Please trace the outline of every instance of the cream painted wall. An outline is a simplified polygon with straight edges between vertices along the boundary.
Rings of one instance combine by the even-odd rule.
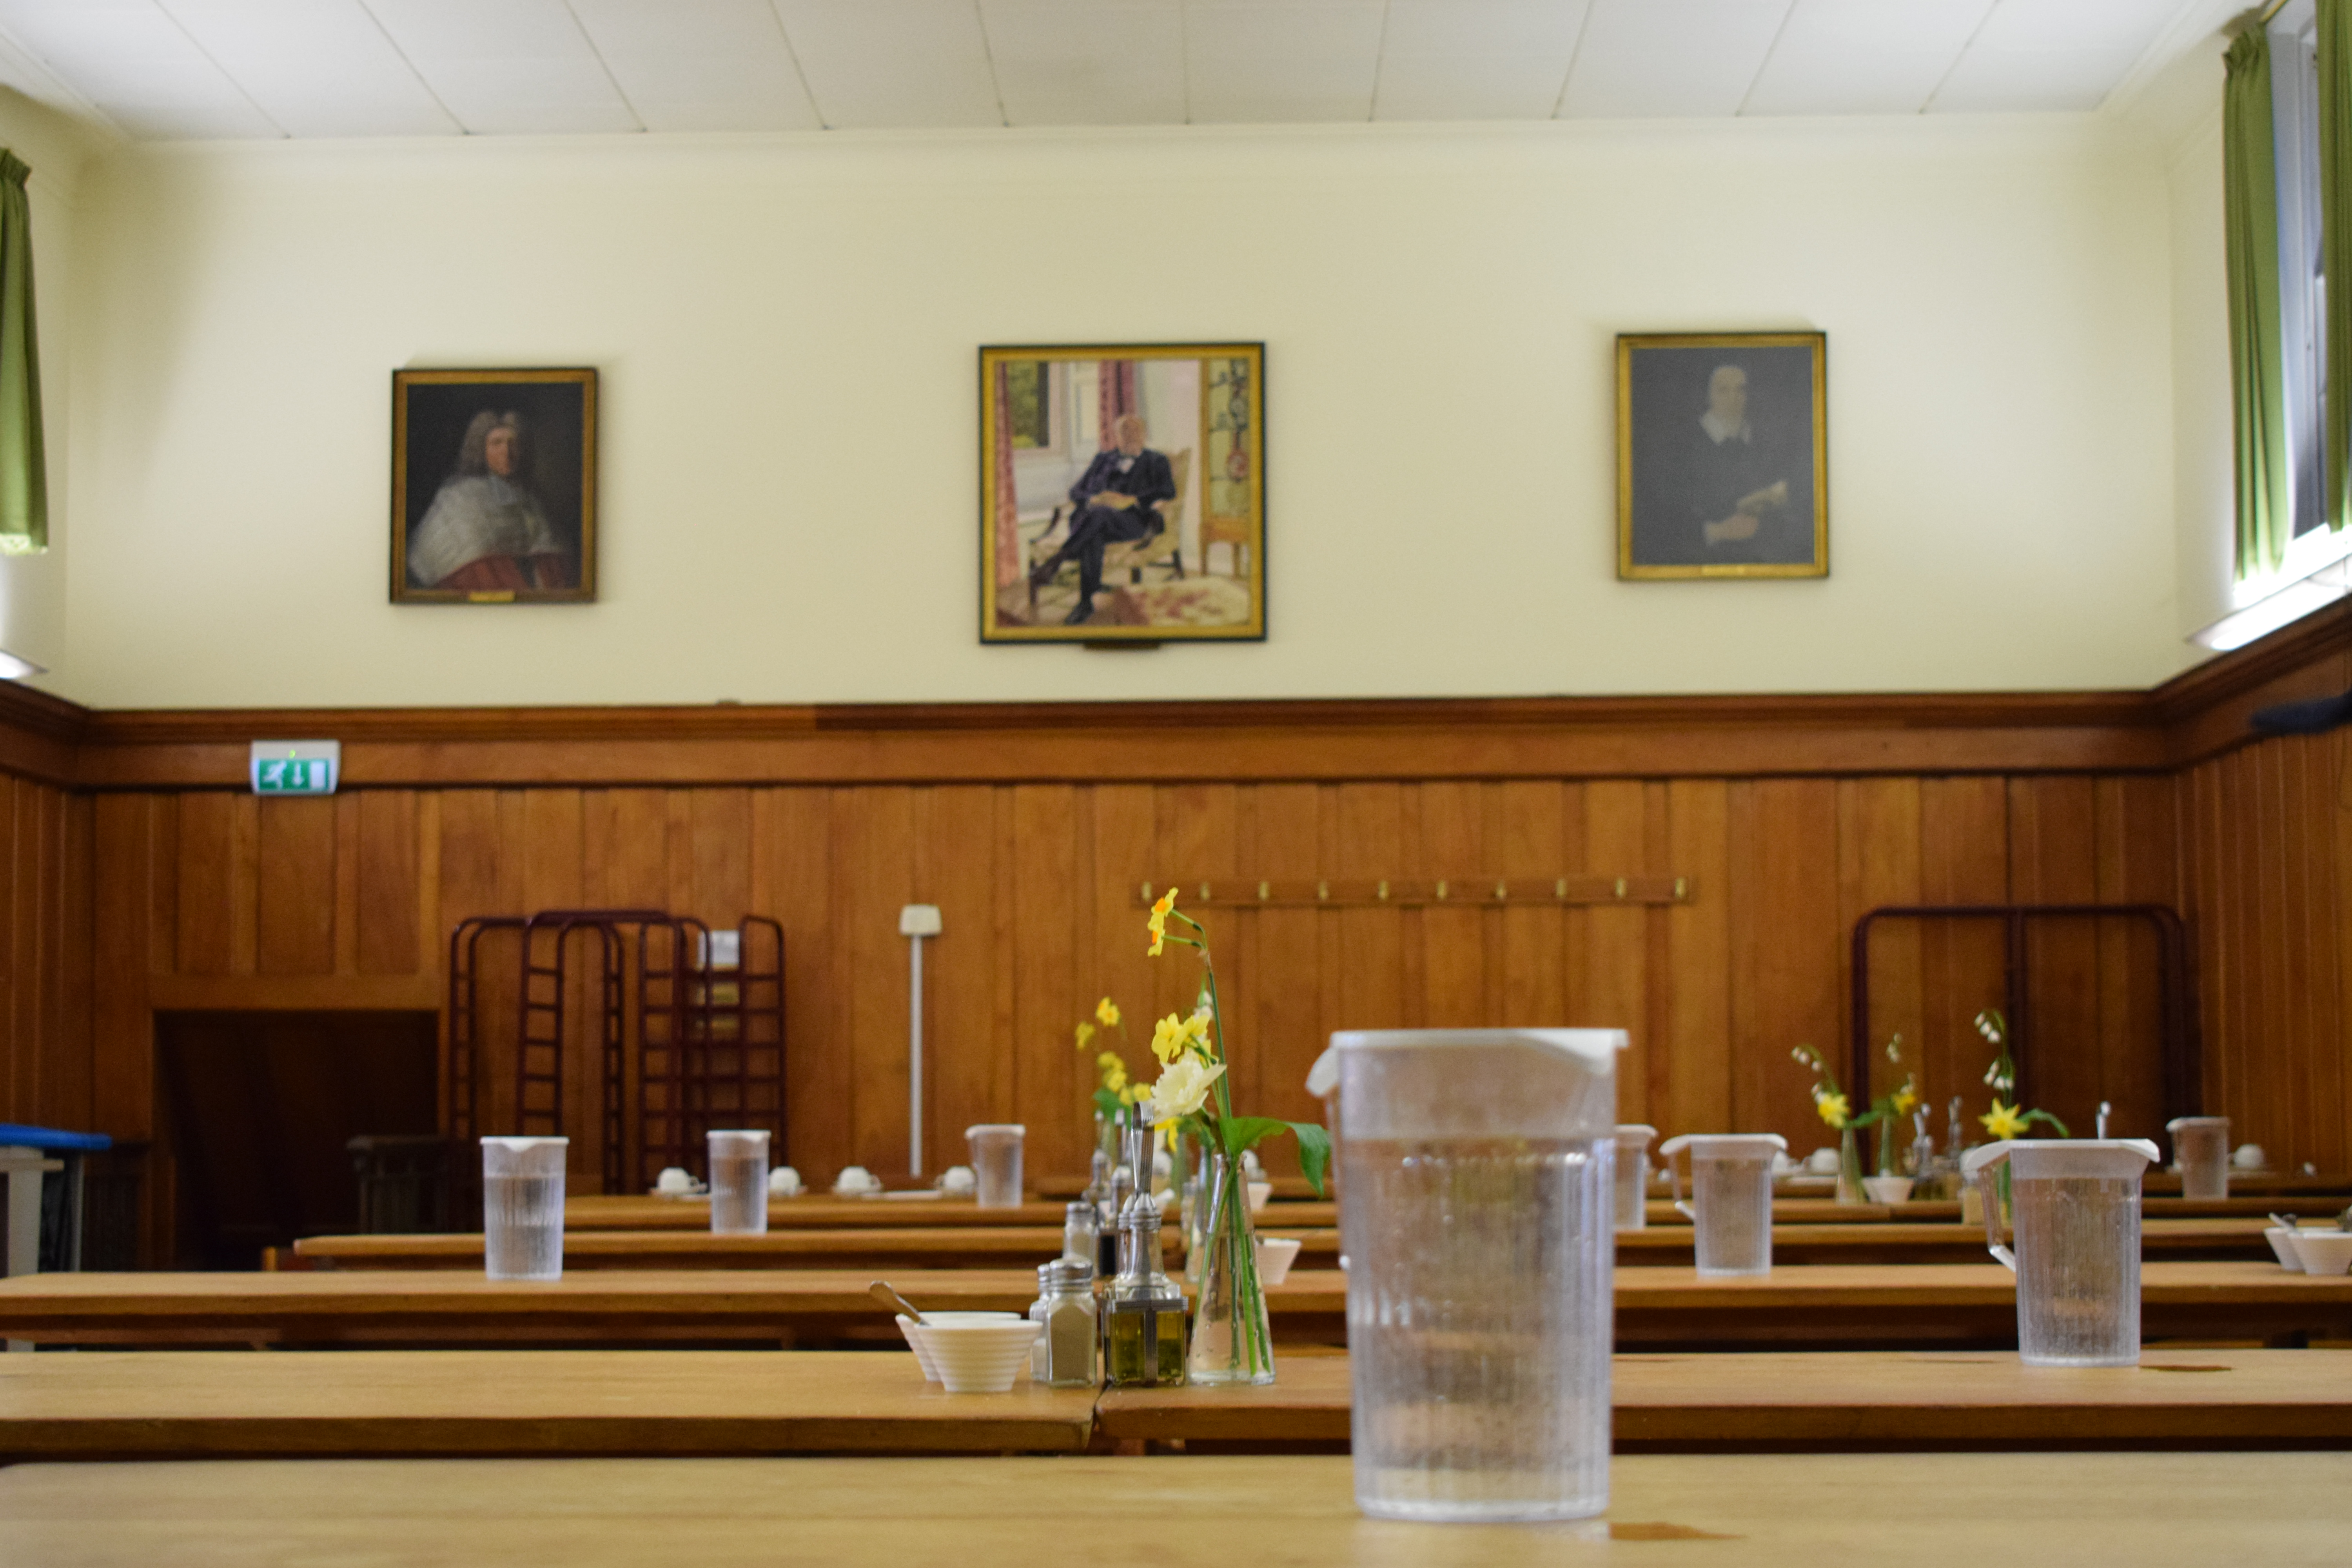
[[[2097,121],[2057,118],[1528,127],[277,144],[129,150],[91,163],[82,191],[73,373],[74,570],[61,690],[99,706],[910,700],[2138,687],[2183,666],[2175,588],[2171,244],[2166,159]],[[976,644],[974,348],[982,342],[1192,340],[1267,342],[1272,640],[1135,656]],[[1613,578],[1612,334],[1708,328],[1820,328],[1829,332],[1833,576],[1825,582],[1622,584]],[[586,364],[604,372],[604,601],[593,606],[395,607],[385,603],[389,372],[402,365]]]
[[[0,142],[32,167],[27,187],[33,230],[37,343],[40,353],[50,514],[50,549],[37,555],[0,556],[0,647],[45,667],[60,668],[71,658],[66,646],[67,562],[70,548],[69,324],[75,270],[80,170],[94,143],[87,132],[7,89],[0,89]]]

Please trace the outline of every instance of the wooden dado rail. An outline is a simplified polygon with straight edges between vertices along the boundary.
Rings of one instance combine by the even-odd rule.
[[[435,1010],[443,941],[463,915],[631,905],[774,915],[787,930],[793,1161],[820,1180],[847,1163],[905,1170],[906,956],[898,908],[939,903],[947,927],[926,954],[929,1165],[957,1159],[965,1121],[1024,1121],[1040,1173],[1078,1169],[1087,1072],[1071,1027],[1107,992],[1139,1020],[1192,1004],[1187,961],[1145,959],[1138,888],[1180,876],[1217,889],[1207,907],[1244,1104],[1298,1120],[1318,1114],[1302,1078],[1338,1027],[1544,1023],[1627,1027],[1620,1111],[1670,1131],[1779,1130],[1807,1149],[1822,1139],[1789,1047],[1807,1041],[1844,1060],[1850,931],[1863,912],[1888,904],[2161,902],[2184,913],[2196,953],[2206,1101],[2283,1162],[2352,1167],[2343,976],[2352,973],[2352,850],[2336,740],[2249,742],[2251,708],[2352,686],[2352,605],[2340,605],[2145,693],[471,710],[90,711],[20,688],[0,690],[0,1116],[156,1137],[155,1015],[170,1010]],[[2084,923],[2036,934],[2037,1095],[2069,1120],[2111,1100],[2118,1131],[2154,1132],[2160,1120],[2148,949],[2133,933]],[[1981,1094],[1982,1047],[1966,1020],[1999,996],[1999,933],[1912,930],[1873,946],[1871,1036],[1903,1032],[1931,1100]],[[260,802],[243,788],[250,740],[315,735],[343,742],[346,792],[333,799]],[[1255,889],[1418,887],[1473,875],[1507,883],[1507,899],[1249,904]],[[1569,881],[1606,881],[1607,900],[1520,899]]]

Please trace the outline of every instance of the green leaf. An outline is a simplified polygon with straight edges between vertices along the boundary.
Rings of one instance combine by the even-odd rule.
[[[2058,1136],[2062,1138],[2071,1138],[2071,1132],[2063,1122],[2050,1113],[2038,1110],[2024,1112],[2021,1121],[2028,1126],[2038,1121],[2048,1124],[2056,1130]]]
[[[1108,1118],[1116,1120],[1123,1109],[1117,1093],[1107,1088],[1097,1088],[1092,1097],[1093,1102],[1099,1112]]]
[[[1298,1143],[1301,1169],[1316,1196],[1319,1198],[1325,1197],[1325,1176],[1332,1153],[1328,1132],[1321,1125],[1292,1122],[1288,1124]]]
[[[1291,1124],[1276,1119],[1258,1117],[1234,1117],[1218,1121],[1223,1149],[1228,1157],[1237,1161],[1243,1153],[1266,1138],[1286,1130]]]

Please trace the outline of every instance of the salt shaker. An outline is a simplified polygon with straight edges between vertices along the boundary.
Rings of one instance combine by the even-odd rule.
[[[1066,1257],[1038,1268],[1040,1296],[1029,1310],[1028,1318],[1043,1325],[1032,1353],[1032,1380],[1059,1387],[1095,1387],[1099,1382],[1097,1368],[1098,1326],[1093,1288],[1093,1264],[1081,1257]]]

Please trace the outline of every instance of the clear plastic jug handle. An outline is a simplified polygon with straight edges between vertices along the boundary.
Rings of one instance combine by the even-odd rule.
[[[1696,1224],[1697,1216],[1695,1206],[1690,1203],[1684,1201],[1677,1197],[1673,1205],[1675,1210]]]
[[[2018,1270],[2014,1252],[2002,1242],[2000,1228],[2000,1205],[1993,1173],[1998,1166],[2005,1165],[2010,1151],[2006,1142],[1971,1152],[1966,1157],[1966,1173],[1977,1184],[1982,1200],[1989,1252],[2014,1274]]]

